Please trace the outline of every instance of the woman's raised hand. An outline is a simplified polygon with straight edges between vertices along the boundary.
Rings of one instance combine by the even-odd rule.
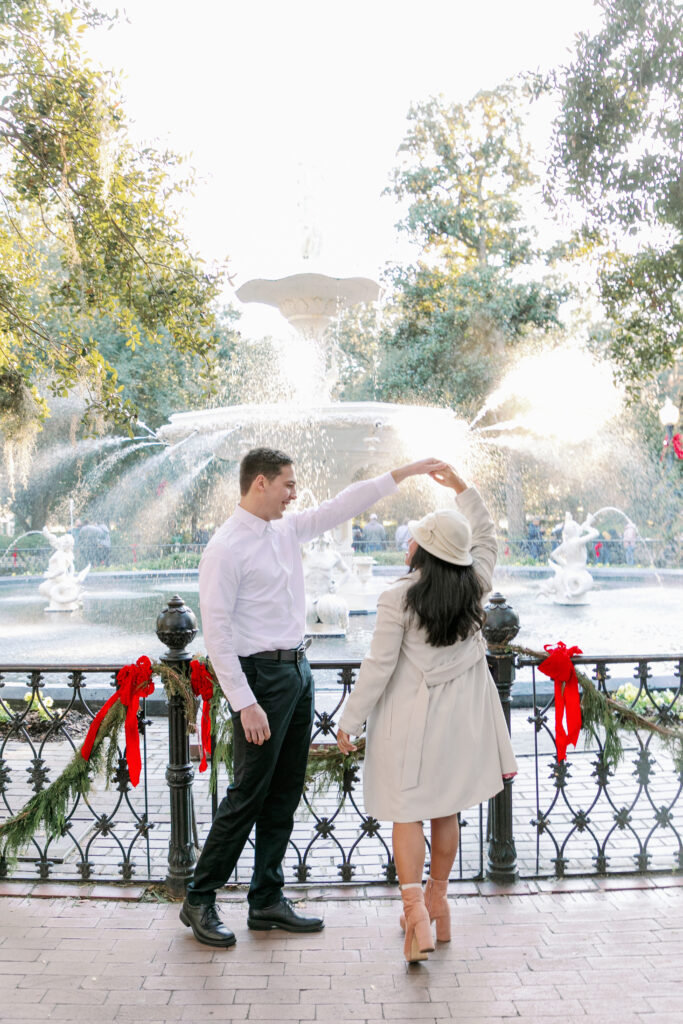
[[[337,740],[338,746],[341,752],[346,755],[356,751],[357,747],[350,742],[350,735],[342,730],[340,728],[337,733]]]
[[[443,486],[453,489],[458,493],[462,493],[468,486],[465,481],[461,478],[455,469],[448,464],[444,464],[444,468],[435,469],[429,473],[430,477]]]

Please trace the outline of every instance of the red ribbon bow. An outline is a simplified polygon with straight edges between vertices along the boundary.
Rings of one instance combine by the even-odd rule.
[[[190,666],[191,672],[191,684],[194,695],[203,700],[200,733],[202,757],[198,771],[203,772],[207,769],[207,754],[211,755],[211,726],[210,707],[213,694],[213,682],[211,674],[204,663],[192,659]]]
[[[581,706],[578,681],[572,659],[574,655],[584,653],[576,645],[568,649],[562,641],[554,645],[543,645],[548,657],[538,666],[540,671],[553,679],[555,687],[555,725],[557,756],[558,762],[565,760],[568,743],[575,747],[582,727]],[[564,723],[566,711],[566,730]]]
[[[141,760],[137,716],[140,699],[150,695],[154,692],[151,661],[148,657],[142,656],[136,662],[120,669],[117,675],[117,689],[96,715],[91,724],[81,750],[81,755],[87,762],[90,758],[94,743],[100,727],[109,710],[119,701],[127,708],[125,722],[126,756],[130,781],[133,787],[138,786],[141,769]]]

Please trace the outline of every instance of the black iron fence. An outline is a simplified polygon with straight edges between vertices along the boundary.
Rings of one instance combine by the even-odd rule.
[[[33,795],[45,789],[66,766],[82,744],[89,725],[106,696],[111,693],[120,666],[0,666],[0,821],[16,813]],[[20,854],[12,873],[46,879],[55,877],[87,879],[98,877],[130,881],[135,877],[149,878],[153,875],[150,833],[152,828],[149,775],[154,766],[148,754],[147,729],[150,724],[143,698],[137,720],[141,737],[142,772],[139,787],[131,788],[124,751],[119,748],[109,778],[97,779],[88,795],[78,795],[67,810],[61,835],[52,838],[43,832],[35,834],[29,847]],[[50,692],[54,683],[71,691],[70,698],[57,708]],[[12,870],[0,843],[0,878]],[[23,690],[23,699],[5,699],[2,692]]]
[[[683,766],[676,764],[670,749],[657,735],[645,729],[624,733],[624,757],[618,767],[612,770],[605,757],[604,736],[597,735],[597,741],[568,754],[566,761],[557,762],[553,726],[554,697],[540,693],[536,659],[519,658],[519,665],[532,667],[533,709],[528,721],[535,733],[532,757],[535,807],[530,823],[537,836],[531,874],[604,874],[622,871],[683,870],[683,812],[680,799],[683,786]],[[683,657],[670,655],[628,656],[582,656],[574,659],[603,695],[616,693],[627,706],[665,726],[677,726],[683,718]]]
[[[489,662],[512,735],[520,771],[491,802],[461,813],[462,837],[454,878],[511,881],[518,877],[678,870],[683,867],[682,773],[665,746],[648,731],[626,734],[624,759],[615,771],[606,766],[600,737],[586,748],[581,744],[560,764],[555,757],[552,690],[533,658],[514,659],[506,647],[518,628],[516,617],[500,595],[492,596],[486,630]],[[138,717],[143,767],[139,787],[131,787],[124,750],[119,750],[109,779],[97,778],[87,797],[77,797],[67,812],[61,835],[52,839],[38,833],[14,864],[0,854],[0,875],[36,879],[163,880],[180,892],[192,874],[200,839],[208,830],[215,804],[205,777],[196,774],[182,699],[168,700],[167,717],[151,716],[143,701]],[[112,690],[118,666],[0,666],[0,820],[13,814],[35,793],[45,789],[79,748],[90,720]],[[304,795],[285,863],[286,880],[295,883],[394,881],[396,876],[391,850],[391,823],[378,821],[365,814],[362,798],[362,766],[347,769],[339,786],[313,787]],[[627,703],[665,723],[678,722],[683,713],[683,654],[579,658],[603,693],[632,680],[622,694]],[[313,747],[333,743],[341,708],[353,685],[359,665],[356,661],[312,662],[317,690]],[[514,708],[515,673],[530,677],[533,696],[532,710]],[[179,649],[192,633],[187,631],[166,659],[179,670],[186,671],[189,655]],[[247,847],[232,880],[246,883],[251,871],[251,847]],[[50,695],[67,687],[70,699],[55,704]]]

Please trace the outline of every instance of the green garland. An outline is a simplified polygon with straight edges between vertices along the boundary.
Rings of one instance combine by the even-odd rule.
[[[305,789],[312,797],[335,785],[341,797],[344,793],[344,784],[350,769],[364,758],[365,741],[362,739],[357,742],[358,752],[344,756],[335,743],[310,749],[306,770]],[[212,731],[212,748],[209,787],[212,793],[217,792],[219,767],[224,767],[228,780],[232,782],[233,772],[233,731],[232,718],[222,691],[214,677],[214,693],[211,709]]]
[[[600,691],[589,677],[574,666],[581,692],[582,729],[586,732],[587,743],[591,739],[602,744],[603,760],[607,766],[614,769],[624,757],[624,751],[621,733],[643,729],[657,736],[669,751],[678,772],[683,772],[683,728],[665,725],[648,716],[638,713],[627,705]],[[511,644],[508,649],[513,653],[543,661],[547,658],[547,652],[541,652]]]
[[[79,748],[60,774],[49,786],[37,793],[15,814],[0,824],[1,858],[14,860],[19,850],[28,845],[41,826],[51,840],[64,834],[67,829],[67,814],[71,803],[78,796],[85,796],[90,792],[94,778],[103,765],[108,786],[115,768],[120,730],[125,720],[126,708],[120,703],[115,703],[102,721],[88,762],[82,757]],[[232,777],[233,740],[232,720],[227,701],[207,658],[199,657],[193,659],[206,666],[213,678],[213,696],[211,702],[213,749],[210,763],[209,786],[212,793],[217,791],[219,767],[223,765],[231,781]],[[314,794],[335,784],[342,795],[348,770],[363,757],[364,743],[360,740],[358,753],[344,756],[335,745],[311,750],[306,775],[306,785]],[[194,731],[199,702],[193,691],[189,677],[162,663],[151,663],[152,674],[160,677],[167,696],[177,696],[183,700],[189,730]]]
[[[107,786],[114,773],[117,756],[119,733],[125,721],[126,708],[118,701],[110,709],[101,723],[88,762],[83,758],[79,748],[57,778],[48,786],[34,795],[18,812],[0,824],[1,859],[15,860],[19,850],[28,845],[37,831],[42,827],[50,840],[63,835],[67,830],[67,813],[71,802],[79,796],[87,796],[91,789],[93,780],[103,765]],[[188,721],[194,721],[198,704],[188,680],[165,664],[152,662],[152,674],[160,676],[167,694],[180,694],[186,702],[186,709],[189,713]]]
[[[107,714],[100,727],[89,761],[85,761],[78,750],[55,781],[33,796],[21,810],[0,825],[0,841],[3,845],[2,857],[11,859],[30,842],[41,826],[50,839],[64,835],[68,828],[67,815],[70,804],[77,796],[86,796],[91,788],[93,779],[104,763],[107,785],[114,772],[120,731],[125,719],[126,708],[117,702]],[[582,691],[581,700],[582,722],[587,738],[602,744],[604,762],[614,769],[624,756],[621,733],[644,729],[656,735],[671,752],[677,771],[683,773],[683,728],[665,725],[635,711],[627,705],[601,692],[585,674],[577,670],[577,677]],[[335,786],[342,800],[348,790],[350,775],[364,758],[365,740],[359,739],[356,753],[345,755],[333,744],[311,749],[306,770],[306,788],[311,796]],[[233,729],[229,706],[208,659],[199,657],[194,659],[207,667],[213,678],[213,696],[211,702],[212,741],[213,745],[209,778],[210,792],[217,792],[219,766],[224,765],[228,779],[232,779]],[[152,663],[152,674],[159,676],[168,696],[177,696],[183,699],[189,729],[194,729],[199,703],[193,691],[189,677],[162,663]],[[541,661],[547,657],[546,653],[511,644],[508,651]]]
[[[2,856],[7,859],[15,859],[18,851],[29,844],[42,825],[50,839],[63,835],[67,832],[67,813],[70,803],[79,796],[85,796],[90,791],[93,779],[105,759],[107,780],[111,777],[116,756],[119,731],[125,720],[125,708],[118,702],[109,711],[103,721],[94,744],[89,761],[84,760],[79,751],[73,757],[54,782],[33,796],[21,810],[0,825],[0,841],[4,843]],[[105,758],[105,743],[109,740]]]

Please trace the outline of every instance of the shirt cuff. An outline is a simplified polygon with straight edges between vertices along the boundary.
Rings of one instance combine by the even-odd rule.
[[[238,712],[251,705],[257,703],[256,698],[244,676],[243,681],[237,686],[226,687],[219,678],[221,688],[231,707],[234,712]]]

